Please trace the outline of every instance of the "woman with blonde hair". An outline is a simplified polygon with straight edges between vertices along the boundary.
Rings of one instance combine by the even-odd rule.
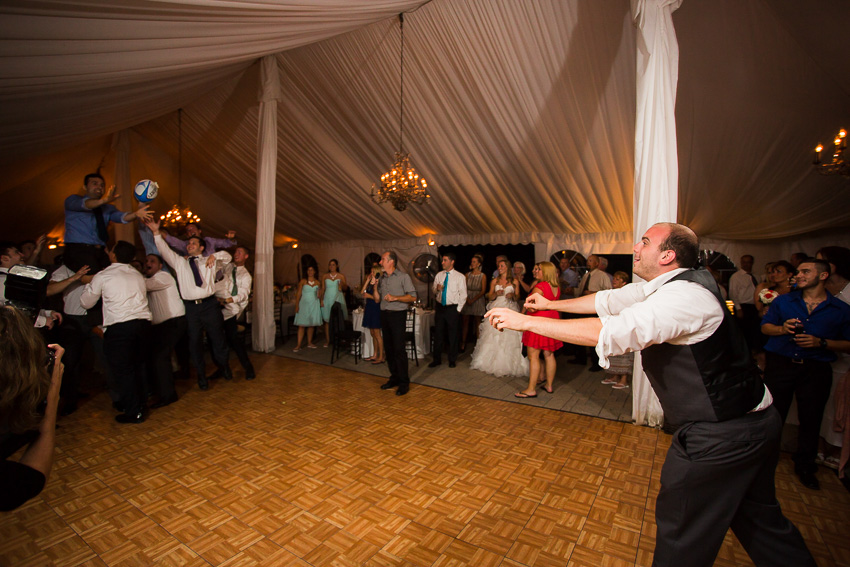
[[[529,363],[529,380],[527,388],[514,394],[518,398],[537,398],[536,386],[544,384],[543,389],[550,394],[554,391],[552,386],[556,370],[556,361],[553,353],[562,347],[564,343],[526,330],[522,337],[522,344],[526,346]],[[551,301],[558,299],[561,294],[556,267],[550,262],[540,262],[534,266],[533,273],[537,283],[532,290],[531,296],[536,293]],[[527,314],[531,316],[558,319],[559,315],[557,311],[528,309]],[[544,366],[540,365],[540,356],[543,352]]]
[[[53,462],[57,411],[64,365],[60,362],[65,350],[57,344],[46,345],[30,320],[12,306],[1,306],[0,311],[0,425],[2,432],[23,433],[38,424],[38,435],[25,451],[19,462],[0,460],[0,486],[4,487],[0,492],[0,511],[12,510],[40,493],[47,481]],[[36,414],[36,407],[47,398],[43,419]]]

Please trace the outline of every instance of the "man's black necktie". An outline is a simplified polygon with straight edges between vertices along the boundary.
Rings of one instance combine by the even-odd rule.
[[[200,257],[196,256],[192,256],[188,258],[195,282],[198,287],[203,287],[203,280],[199,271],[196,260]]]
[[[749,274],[751,279],[754,286],[757,286],[758,284],[758,282],[755,276],[751,274]]]
[[[94,218],[95,218],[97,234],[99,239],[105,244],[107,244],[109,236],[108,233],[105,220],[103,214],[103,208],[104,207],[100,206],[93,209]]]

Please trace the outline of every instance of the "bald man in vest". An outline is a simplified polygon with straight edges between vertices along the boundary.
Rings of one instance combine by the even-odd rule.
[[[775,495],[775,470],[779,455],[781,419],[753,361],[745,341],[728,310],[713,277],[705,270],[695,268],[699,250],[698,237],[686,226],[662,222],[649,228],[634,248],[634,273],[647,281],[574,299],[549,301],[537,294],[528,297],[525,307],[597,315],[591,318],[560,320],[530,317],[505,309],[493,309],[485,315],[497,329],[527,330],[577,345],[595,346],[602,367],[609,366],[607,357],[641,349],[643,367],[666,415],[664,420],[677,427],[661,473],[661,485],[656,504],[656,543],[653,566],[712,566],[730,526],[756,565],[783,565],[810,566],[816,564],[796,527],[783,515]]]

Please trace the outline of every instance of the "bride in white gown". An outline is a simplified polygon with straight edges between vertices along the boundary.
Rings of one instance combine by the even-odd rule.
[[[485,319],[480,325],[479,332],[479,338],[473,353],[470,368],[482,371],[497,376],[526,376],[529,370],[528,360],[522,356],[522,333],[507,329],[501,332],[492,327]],[[509,276],[509,265],[504,261],[500,261],[498,265],[498,277],[492,281],[488,297],[491,301],[486,308],[505,307],[519,311],[516,300],[519,283],[513,278]]]

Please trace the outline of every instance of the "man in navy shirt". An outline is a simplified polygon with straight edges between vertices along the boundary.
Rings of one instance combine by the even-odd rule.
[[[65,248],[64,257],[65,263],[74,273],[84,265],[89,265],[90,271],[83,283],[87,283],[95,273],[109,265],[109,260],[105,249],[108,238],[107,228],[110,222],[127,223],[137,218],[145,221],[150,218],[149,205],[142,204],[135,212],[127,213],[120,211],[111,203],[120,196],[114,193],[114,185],[106,189],[104,179],[100,173],[91,173],[84,177],[85,195],[72,195],[65,199]]]
[[[820,489],[815,461],[823,412],[830,393],[832,378],[831,362],[837,359],[836,351],[850,352],[850,307],[830,294],[824,287],[830,275],[830,265],[825,261],[809,258],[799,265],[796,277],[797,289],[774,300],[762,321],[762,332],[770,337],[765,347],[766,353],[765,382],[774,398],[774,404],[779,411],[784,422],[793,399],[796,394],[799,421],[798,446],[794,457],[795,471],[803,485],[814,490]]]

